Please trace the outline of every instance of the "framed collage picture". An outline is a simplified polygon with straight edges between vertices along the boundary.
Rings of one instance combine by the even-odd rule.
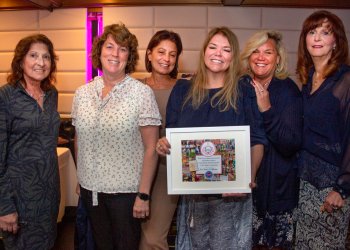
[[[226,127],[203,127],[181,128],[166,128],[166,136],[171,146],[171,152],[167,157],[167,170],[168,194],[209,194],[232,193],[250,193],[251,171],[250,144],[250,130],[249,126],[228,126]]]

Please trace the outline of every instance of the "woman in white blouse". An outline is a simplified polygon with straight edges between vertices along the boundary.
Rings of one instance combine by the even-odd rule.
[[[86,208],[92,225],[94,239],[98,249],[138,249],[140,234],[140,219],[147,217],[149,213],[150,190],[156,167],[157,157],[155,150],[161,119],[153,92],[149,87],[132,78],[128,74],[133,72],[139,57],[137,51],[138,42],[135,36],[122,24],[113,24],[105,27],[104,33],[94,42],[92,50],[92,60],[94,67],[102,70],[103,75],[95,77],[91,82],[77,89],[73,102],[72,115],[73,123],[76,129],[76,139],[77,171],[81,198]]]

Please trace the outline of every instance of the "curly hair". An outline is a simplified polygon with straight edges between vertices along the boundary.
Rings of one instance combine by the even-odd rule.
[[[242,72],[243,74],[252,73],[249,65],[249,59],[253,52],[262,45],[267,42],[268,39],[272,39],[275,43],[275,47],[279,58],[279,62],[276,66],[276,68],[274,72],[274,76],[279,79],[284,79],[288,76],[287,65],[287,55],[286,51],[282,42],[282,33],[272,30],[263,30],[257,32],[250,37],[247,42],[246,45],[241,54]]]
[[[7,82],[11,85],[15,85],[20,80],[25,87],[26,83],[24,78],[24,74],[22,66],[21,66],[25,57],[33,44],[40,43],[46,45],[47,48],[50,55],[51,65],[49,74],[46,78],[41,81],[40,87],[45,91],[52,88],[52,84],[56,82],[56,77],[55,75],[57,71],[57,65],[56,63],[58,59],[57,55],[55,54],[53,44],[48,37],[42,34],[35,34],[28,36],[21,39],[16,46],[14,53],[14,56],[12,60],[10,73],[7,78]]]
[[[229,67],[226,71],[225,81],[223,87],[220,91],[215,94],[211,100],[212,107],[218,106],[221,111],[227,111],[230,107],[235,110],[237,109],[238,87],[239,74],[240,70],[239,49],[239,44],[238,40],[236,36],[229,28],[225,27],[216,27],[211,30],[205,40],[200,52],[200,56],[198,68],[193,80],[193,83],[187,96],[185,99],[183,106],[188,102],[191,101],[192,106],[196,109],[205,101],[208,95],[208,89],[205,88],[208,82],[207,69],[204,58],[205,58],[205,52],[211,40],[215,35],[220,34],[227,38],[231,48],[232,52],[232,59],[230,63]]]
[[[105,26],[103,34],[101,36],[94,40],[92,48],[91,56],[93,67],[102,70],[102,64],[100,58],[103,46],[109,36],[111,36],[118,45],[128,48],[129,54],[127,64],[125,70],[125,74],[134,73],[136,65],[139,58],[139,55],[137,50],[138,46],[138,42],[136,36],[130,32],[126,26],[122,23],[119,24],[114,24]]]
[[[327,78],[335,72],[339,67],[342,63],[349,64],[348,52],[349,54],[348,41],[346,36],[345,29],[343,23],[339,17],[332,13],[324,10],[320,10],[313,13],[304,21],[302,29],[299,40],[298,51],[298,59],[297,64],[296,73],[302,84],[306,84],[308,80],[308,75],[310,70],[313,66],[313,62],[311,56],[307,50],[306,41],[306,37],[309,31],[326,24],[329,31],[333,33],[335,40],[336,47],[332,52],[331,57],[328,62],[323,77]]]
[[[146,69],[148,72],[152,72],[152,65],[148,58],[148,51],[151,51],[163,41],[168,40],[174,43],[175,44],[177,49],[176,60],[174,68],[169,74],[170,77],[175,79],[177,78],[178,70],[178,62],[179,56],[182,52],[183,47],[182,46],[182,42],[180,36],[176,33],[171,31],[165,30],[161,30],[157,32],[156,32],[150,40],[146,50],[145,57],[145,65]]]

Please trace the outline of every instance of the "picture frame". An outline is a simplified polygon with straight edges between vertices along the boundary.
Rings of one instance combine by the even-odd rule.
[[[167,155],[167,176],[168,194],[211,194],[234,193],[251,193],[251,189],[249,186],[251,179],[250,126],[224,126],[222,127],[203,127],[181,128],[166,128],[166,137],[171,146],[171,153]]]

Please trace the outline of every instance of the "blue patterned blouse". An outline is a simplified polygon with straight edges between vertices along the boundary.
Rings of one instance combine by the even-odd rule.
[[[59,208],[60,194],[59,173],[56,149],[60,119],[57,107],[58,93],[54,86],[45,92],[43,110],[37,103],[24,89],[19,82],[14,85],[7,84],[0,88],[0,216],[17,212],[22,235],[30,230],[30,242],[40,243],[40,249],[48,249],[53,247],[56,235],[56,222]],[[26,248],[35,247],[26,242]]]

